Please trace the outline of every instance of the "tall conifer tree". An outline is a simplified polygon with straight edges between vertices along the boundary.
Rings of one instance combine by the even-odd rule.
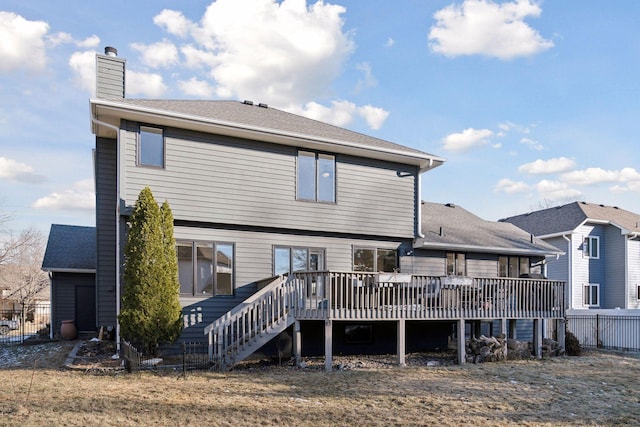
[[[175,341],[179,335],[181,328],[181,314],[178,291],[177,260],[173,235],[173,219],[168,203],[163,204],[163,209],[159,208],[150,189],[146,186],[140,193],[132,214],[125,248],[124,285],[121,310],[119,317],[122,337],[142,346],[145,352],[154,354],[159,344]]]

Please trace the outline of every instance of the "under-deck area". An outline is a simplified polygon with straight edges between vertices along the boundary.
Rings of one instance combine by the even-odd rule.
[[[398,364],[404,364],[407,345],[407,322],[422,321],[446,321],[455,324],[459,363],[465,362],[465,332],[468,322],[475,331],[480,321],[499,321],[501,333],[511,335],[516,320],[529,319],[533,321],[534,352],[538,355],[542,339],[542,319],[563,322],[565,310],[565,282],[542,279],[452,277],[425,276],[391,273],[327,272],[297,272],[285,277],[276,278],[235,309],[205,329],[205,334],[209,334],[210,356],[225,366],[229,366],[245,357],[282,331],[293,325],[293,353],[298,363],[301,359],[302,321],[322,321],[324,325],[324,348],[326,369],[331,369],[334,322],[394,322],[396,330]]]

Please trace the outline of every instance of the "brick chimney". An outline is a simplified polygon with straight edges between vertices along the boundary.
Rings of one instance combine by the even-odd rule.
[[[103,99],[121,99],[125,98],[125,60],[117,57],[117,49],[110,47],[105,47],[105,55],[100,54],[96,55],[96,97]]]

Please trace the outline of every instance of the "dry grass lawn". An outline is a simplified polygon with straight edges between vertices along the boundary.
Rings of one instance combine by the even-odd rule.
[[[640,389],[638,381],[640,355],[597,351],[578,357],[565,357],[540,361],[516,361],[458,366],[389,368],[336,371],[328,373],[318,369],[297,369],[290,367],[244,369],[225,373],[199,372],[190,374],[185,378],[174,372],[127,374],[120,372],[99,373],[51,368],[2,368],[0,372],[0,425],[14,426],[159,425],[267,426],[272,425],[362,425],[375,426],[438,425],[447,426],[474,425],[511,426],[640,425]],[[48,355],[61,364],[65,356]]]

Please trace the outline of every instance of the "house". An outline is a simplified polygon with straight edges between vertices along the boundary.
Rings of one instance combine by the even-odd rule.
[[[502,221],[511,223],[533,234],[539,238],[553,245],[566,254],[548,264],[547,271],[550,278],[565,281],[568,285],[569,309],[640,309],[640,215],[615,207],[583,202],[574,202],[563,205],[503,219]]]
[[[462,332],[467,319],[557,318],[563,300],[563,284],[542,279],[498,279],[499,255],[530,257],[528,268],[555,251],[539,241],[521,242],[523,234],[512,235],[514,251],[504,247],[490,262],[471,239],[468,247],[454,246],[457,263],[461,254],[469,255],[469,274],[487,268],[486,276],[479,281],[464,272],[463,278],[447,278],[447,249],[431,247],[430,220],[423,220],[426,207],[420,200],[422,174],[444,163],[442,158],[418,150],[323,123],[250,101],[144,100],[124,97],[125,62],[109,47],[97,59],[97,91],[90,103],[92,131],[95,135],[96,207],[96,326],[115,326],[120,303],[122,258],[127,221],[140,190],[149,185],[158,201],[167,200],[172,207],[179,268],[180,296],[184,317],[183,341],[209,340],[210,356],[224,367],[236,362],[274,339],[287,343],[286,331],[297,361],[301,354],[323,350],[330,368],[332,352],[397,350],[399,362],[403,363],[405,349],[418,347],[434,333],[439,336],[452,324]],[[464,334],[458,334],[458,349],[464,354]],[[498,227],[516,233],[515,227],[505,225]],[[494,262],[494,278],[488,271]]]
[[[42,269],[49,273],[50,280],[51,306],[51,324],[50,333],[52,337],[59,332],[63,320],[74,320],[78,332],[82,334],[94,334],[96,330],[96,228],[92,227],[52,224],[42,265]]]

